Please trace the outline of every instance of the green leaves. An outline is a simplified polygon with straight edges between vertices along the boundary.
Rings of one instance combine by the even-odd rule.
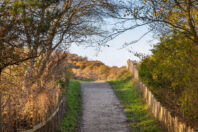
[[[162,37],[160,43],[156,45],[154,49],[152,50],[153,54],[152,56],[144,59],[140,65],[139,74],[142,79],[150,88],[155,94],[159,96],[159,99],[166,103],[167,107],[172,109],[172,104],[176,105],[178,102],[179,107],[173,109],[177,114],[185,116],[183,118],[188,121],[196,120],[197,122],[198,117],[197,112],[198,114],[198,107],[196,103],[194,103],[198,101],[198,73],[195,71],[198,71],[198,60],[197,62],[198,54],[198,46],[194,42],[187,38],[182,34],[178,33],[168,37]],[[171,94],[167,94],[163,91],[166,91]],[[182,112],[179,114],[178,111]],[[167,98],[171,98],[170,100]]]

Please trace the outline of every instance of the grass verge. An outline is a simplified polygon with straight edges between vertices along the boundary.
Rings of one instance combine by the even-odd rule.
[[[80,120],[82,112],[82,107],[81,92],[80,83],[81,82],[72,80],[73,81],[70,81],[69,87],[66,99],[66,115],[62,121],[60,127],[60,131],[63,132],[78,132],[80,127]]]
[[[158,122],[155,121],[153,115],[152,117],[152,113],[148,111],[148,109],[147,105],[142,97],[136,92],[134,87],[132,87],[132,81],[130,80],[122,80],[118,81],[110,81],[109,84],[111,85],[120,101],[124,109],[124,111],[128,119],[131,131],[132,132],[162,132],[167,131],[161,127]]]

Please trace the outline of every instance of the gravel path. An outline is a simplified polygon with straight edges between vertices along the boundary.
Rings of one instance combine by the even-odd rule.
[[[108,83],[100,82],[95,82],[91,83],[81,83],[82,90],[83,108],[83,113],[81,127],[81,132],[129,132],[129,128],[128,126],[127,119],[124,113],[120,103],[109,84]]]

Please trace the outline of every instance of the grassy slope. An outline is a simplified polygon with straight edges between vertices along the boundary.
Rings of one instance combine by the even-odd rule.
[[[62,121],[60,127],[60,131],[63,132],[77,132],[79,131],[80,117],[81,119],[82,108],[81,104],[82,104],[81,96],[81,92],[80,83],[79,81],[70,81],[70,83],[67,97],[66,102],[66,115]]]
[[[147,106],[143,98],[140,97],[132,86],[132,81],[128,80],[124,80],[122,81],[111,81],[109,82],[110,84],[113,88],[117,96],[120,100],[121,104],[123,105],[124,111],[126,114],[128,118],[131,130],[131,131],[136,132],[161,132],[166,131],[162,129],[156,121],[154,121],[152,114],[147,110]]]

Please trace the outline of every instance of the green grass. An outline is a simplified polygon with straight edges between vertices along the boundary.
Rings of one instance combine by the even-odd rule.
[[[128,80],[123,80],[119,81],[110,81],[109,84],[111,85],[120,101],[124,109],[124,111],[128,119],[131,131],[132,132],[163,132],[167,130],[162,129],[160,125],[155,121],[153,116],[152,116],[151,112],[149,112],[146,104],[143,98],[136,92],[134,87],[132,87],[132,81]]]
[[[81,82],[89,82],[96,81],[94,79],[82,78],[76,78],[78,79],[73,79]]]
[[[69,87],[66,99],[66,113],[64,118],[61,123],[60,127],[60,131],[63,132],[78,132],[79,130],[80,124],[80,120],[82,112],[82,106],[81,93],[80,82],[78,81],[72,81],[74,80],[70,81]]]
[[[84,82],[94,82],[96,80],[87,79],[83,79],[81,80],[77,80],[75,81]]]

